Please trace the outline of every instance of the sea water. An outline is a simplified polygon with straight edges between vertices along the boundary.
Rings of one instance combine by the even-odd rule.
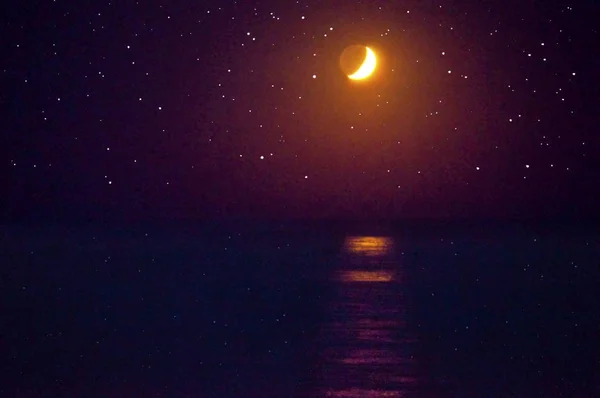
[[[1,396],[27,397],[509,397],[600,396],[600,239],[596,231],[560,227],[526,228],[515,224],[491,229],[483,223],[466,227],[388,225],[384,228],[320,224],[240,224],[177,227],[109,226],[4,226],[0,238],[1,285],[0,350]]]

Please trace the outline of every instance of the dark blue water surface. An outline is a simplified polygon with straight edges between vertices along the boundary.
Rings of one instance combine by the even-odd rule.
[[[390,397],[599,397],[600,389],[600,236],[597,231],[562,227],[485,226],[385,227],[273,224],[188,227],[2,227],[0,238],[0,375],[0,396],[21,397]]]

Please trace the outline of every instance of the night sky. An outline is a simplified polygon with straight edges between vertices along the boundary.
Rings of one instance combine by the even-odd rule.
[[[3,219],[190,219],[252,217],[598,217],[599,145],[599,7],[592,1],[343,1],[168,1],[16,1],[2,7],[0,121],[0,171]],[[339,57],[345,47],[357,44],[371,46],[379,60],[374,76],[359,83],[350,81],[340,68]]]

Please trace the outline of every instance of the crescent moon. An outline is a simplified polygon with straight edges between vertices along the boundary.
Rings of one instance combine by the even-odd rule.
[[[377,60],[375,54],[369,47],[365,47],[366,51],[366,56],[362,64],[357,71],[347,77],[353,80],[360,80],[364,79],[368,77],[372,74],[375,69],[377,64]]]

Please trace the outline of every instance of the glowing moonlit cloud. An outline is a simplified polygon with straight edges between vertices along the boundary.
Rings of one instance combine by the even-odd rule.
[[[365,59],[362,64],[357,71],[347,77],[353,80],[361,80],[366,78],[370,76],[374,71],[377,64],[377,60],[375,54],[369,47],[365,47],[366,49],[366,55]]]

